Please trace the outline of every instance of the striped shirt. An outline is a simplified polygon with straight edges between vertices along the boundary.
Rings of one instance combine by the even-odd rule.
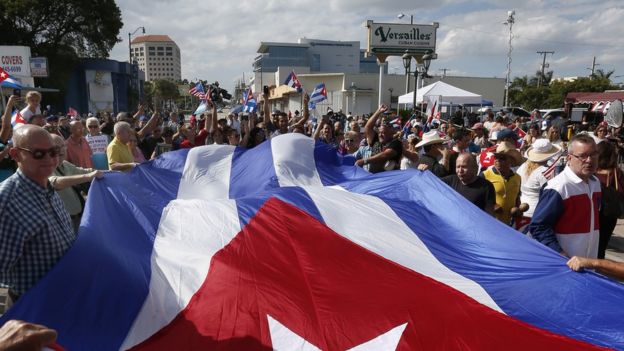
[[[558,252],[564,251],[570,256],[580,256],[593,258],[597,257],[599,235],[599,219],[598,214],[601,202],[601,190],[600,183],[596,177],[592,176],[587,184],[574,173],[570,167],[566,167],[563,172],[548,182],[541,192],[537,206],[533,214],[532,221],[529,227],[530,234],[538,241]]]
[[[70,247],[75,239],[70,218],[59,196],[49,184],[44,188],[27,178],[19,169],[15,174],[0,184],[0,251],[0,284],[8,285],[13,293],[22,295],[40,280],[56,263]]]

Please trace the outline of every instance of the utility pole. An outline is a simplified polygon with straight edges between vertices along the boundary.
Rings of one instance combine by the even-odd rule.
[[[451,70],[447,68],[441,68],[438,70],[443,72],[442,75],[441,79],[445,78],[446,76],[446,72]]]
[[[546,67],[546,55],[549,54],[554,55],[555,52],[553,51],[537,51],[538,54],[543,55],[543,62],[541,66],[541,74],[538,80],[538,87],[542,85],[542,80],[544,76],[544,72]]]
[[[593,56],[592,67],[587,69],[591,70],[591,75],[589,76],[593,78],[595,73],[595,67],[601,65],[596,63],[596,58],[597,57]]]

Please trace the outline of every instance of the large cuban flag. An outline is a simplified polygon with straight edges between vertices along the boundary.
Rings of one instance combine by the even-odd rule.
[[[206,146],[166,154],[125,174],[109,174],[92,184],[78,239],[63,259],[3,317],[3,321],[16,318],[47,325],[59,331],[59,344],[69,350],[344,350],[571,350],[624,349],[624,287],[592,272],[570,272],[563,257],[481,212],[428,172],[414,170],[369,174],[324,144],[298,134],[286,134],[248,150],[227,146]]]

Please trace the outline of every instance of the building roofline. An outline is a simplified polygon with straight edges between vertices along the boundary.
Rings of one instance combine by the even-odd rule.
[[[309,44],[290,43],[282,42],[261,42],[259,47],[257,51],[257,53],[267,53],[270,46],[292,47],[310,48]]]
[[[134,38],[131,42],[131,44],[134,44],[146,42],[171,42],[176,43],[167,35],[142,35],[144,36],[139,36]]]

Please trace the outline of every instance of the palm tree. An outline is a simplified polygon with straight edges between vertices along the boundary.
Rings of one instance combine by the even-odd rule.
[[[594,73],[593,73],[591,77],[594,78],[604,78],[610,80],[610,77],[613,75],[615,71],[613,70],[606,71],[602,69],[596,69]]]

